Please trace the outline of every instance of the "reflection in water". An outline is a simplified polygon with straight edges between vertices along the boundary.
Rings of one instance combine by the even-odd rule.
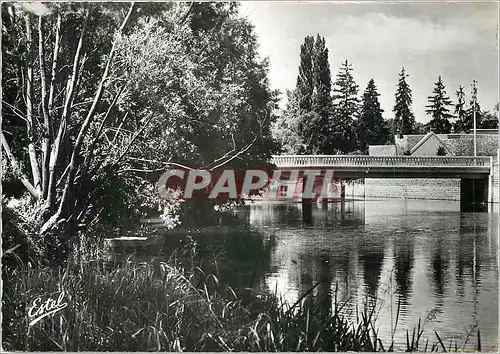
[[[436,246],[431,253],[432,278],[437,296],[438,300],[440,301],[440,305],[442,305],[441,300],[443,299],[445,283],[449,264],[447,253],[447,249],[443,249],[443,241],[441,237],[439,237],[436,243]]]
[[[411,275],[411,271],[413,267],[414,256],[413,255],[414,248],[413,243],[413,236],[406,233],[397,235],[393,242],[394,242],[395,273],[395,279],[398,293],[403,305],[408,305],[408,298],[411,293],[412,282]]]
[[[381,307],[379,318],[379,337],[389,339],[398,301],[401,307],[398,327],[404,329],[394,339],[404,347],[406,329],[411,330],[421,318],[425,326],[424,339],[434,340],[434,330],[438,331],[442,339],[463,341],[467,330],[477,322],[483,346],[497,346],[498,320],[497,311],[498,279],[497,256],[497,214],[460,213],[460,203],[441,201],[390,200],[386,201],[361,201],[313,206],[306,224],[301,222],[301,204],[261,204],[251,206],[241,212],[250,214],[250,224],[255,229],[274,233],[277,247],[271,250],[271,266],[278,271],[267,270],[263,275],[269,288],[276,289],[290,302],[295,301],[315,284],[320,283],[314,294],[321,305],[319,310],[326,314],[332,303],[335,290],[338,285],[338,298],[349,302],[348,307],[354,316],[356,308],[368,299],[376,299]],[[474,343],[474,331],[468,343]]]
[[[195,265],[218,276],[219,280],[237,288],[252,286],[258,290],[276,292],[291,305],[315,285],[320,284],[307,296],[314,297],[318,306],[314,313],[327,317],[335,298],[347,302],[346,311],[355,320],[356,310],[366,301],[376,301],[380,308],[378,324],[379,336],[384,342],[391,339],[391,330],[399,300],[401,307],[397,332],[394,339],[401,349],[406,344],[406,329],[411,331],[421,318],[424,325],[423,341],[435,342],[435,329],[446,342],[453,339],[463,343],[467,329],[477,323],[483,347],[496,347],[498,335],[498,268],[497,263],[498,209],[493,213],[461,213],[458,202],[403,200],[353,201],[321,205],[311,204],[305,220],[301,203],[261,203],[242,207],[237,213],[242,225],[237,229],[215,229],[211,231],[193,232],[192,237],[197,243],[198,258]],[[186,234],[174,236],[171,232],[163,238],[160,252],[168,258]],[[476,340],[474,331],[469,343],[473,346]]]
[[[359,254],[360,252],[360,261],[363,265],[364,281],[367,288],[368,293],[371,298],[376,298],[384,259],[384,245],[375,246],[371,247],[367,247],[365,244],[361,244]]]

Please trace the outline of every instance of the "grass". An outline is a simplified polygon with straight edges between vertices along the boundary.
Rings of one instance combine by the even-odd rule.
[[[366,306],[358,312],[359,320],[354,323],[342,315],[345,303],[340,303],[335,299],[331,313],[321,313],[312,295],[317,283],[294,304],[289,304],[273,294],[259,294],[249,289],[238,290],[222,285],[217,276],[205,274],[199,267],[189,274],[164,262],[151,262],[143,264],[129,261],[117,267],[111,268],[99,263],[82,263],[79,267],[57,270],[46,268],[27,268],[22,265],[4,272],[3,327],[3,349],[10,350],[47,351],[293,351],[394,351],[394,342],[385,349],[376,329],[375,306]],[[45,294],[60,292],[63,288],[66,293],[67,307],[52,317],[48,317],[29,328],[25,309],[35,297]],[[420,343],[423,330],[419,322],[412,332],[407,331],[406,351],[447,351],[460,350],[457,343],[446,347],[436,332],[436,343]]]

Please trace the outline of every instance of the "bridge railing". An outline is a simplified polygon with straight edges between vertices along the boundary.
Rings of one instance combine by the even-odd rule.
[[[354,167],[358,166],[375,167],[385,167],[387,166],[396,167],[490,167],[490,157],[486,156],[477,157],[453,156],[379,156],[357,155],[273,155],[272,162],[278,167],[288,167],[331,166],[337,166]]]

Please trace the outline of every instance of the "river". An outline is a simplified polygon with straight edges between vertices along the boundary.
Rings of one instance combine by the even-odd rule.
[[[405,349],[407,328],[411,332],[420,319],[424,327],[423,342],[436,343],[436,330],[446,345],[452,340],[462,344],[467,340],[471,348],[476,348],[478,328],[480,332],[482,349],[497,349],[498,343],[498,204],[492,212],[472,213],[460,212],[460,202],[420,200],[387,199],[378,200],[345,201],[321,206],[314,204],[309,218],[303,218],[301,203],[280,203],[262,202],[241,207],[236,214],[245,226],[238,231],[223,229],[191,234],[198,244],[202,268],[212,267],[219,278],[236,287],[252,287],[262,291],[276,292],[291,304],[319,281],[313,293],[324,307],[332,306],[335,295],[339,302],[347,302],[344,312],[355,321],[357,312],[366,303],[376,304],[379,335],[385,346],[390,343],[393,332],[397,349]],[[173,249],[174,237],[165,237],[163,249]],[[398,316],[396,332],[392,331],[396,322]]]

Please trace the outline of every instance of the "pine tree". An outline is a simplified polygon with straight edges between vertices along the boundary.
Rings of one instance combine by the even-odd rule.
[[[371,79],[368,84],[363,94],[361,110],[357,128],[357,137],[359,149],[363,152],[367,151],[369,145],[380,145],[385,143],[387,134],[385,124],[382,115],[383,111],[380,107],[380,103],[377,97],[381,95],[377,92],[377,88],[373,79]]]
[[[445,86],[442,80],[441,76],[439,76],[434,88],[432,96],[428,96],[429,105],[426,106],[426,114],[431,115],[432,118],[428,125],[434,133],[439,134],[446,134],[450,132],[451,128],[450,118],[453,118],[453,115],[449,113],[450,111],[448,108],[452,103],[449,97],[446,95]]]
[[[332,134],[330,142],[330,148],[335,151],[346,152],[352,151],[356,149],[356,145],[354,127],[354,121],[357,117],[359,108],[358,86],[355,82],[351,72],[353,71],[351,64],[346,60],[342,65],[337,75],[333,91],[333,115],[330,128]]]
[[[456,103],[454,112],[456,116],[457,119],[454,125],[455,132],[459,132],[463,130],[466,114],[466,108],[465,106],[466,102],[465,97],[465,93],[463,89],[463,86],[460,85],[458,90],[456,91],[457,103]]]
[[[313,59],[314,41],[314,37],[310,36],[306,36],[303,44],[301,45],[300,58],[299,74],[297,78],[296,88],[296,92],[298,100],[299,108],[302,113],[310,112],[312,108],[312,99],[314,88],[314,64]]]
[[[415,125],[415,119],[411,108],[412,102],[412,92],[406,80],[406,78],[410,76],[406,73],[404,67],[399,75],[398,87],[395,96],[396,102],[393,110],[395,114],[395,119],[397,123],[399,133],[404,134],[413,134]]]

